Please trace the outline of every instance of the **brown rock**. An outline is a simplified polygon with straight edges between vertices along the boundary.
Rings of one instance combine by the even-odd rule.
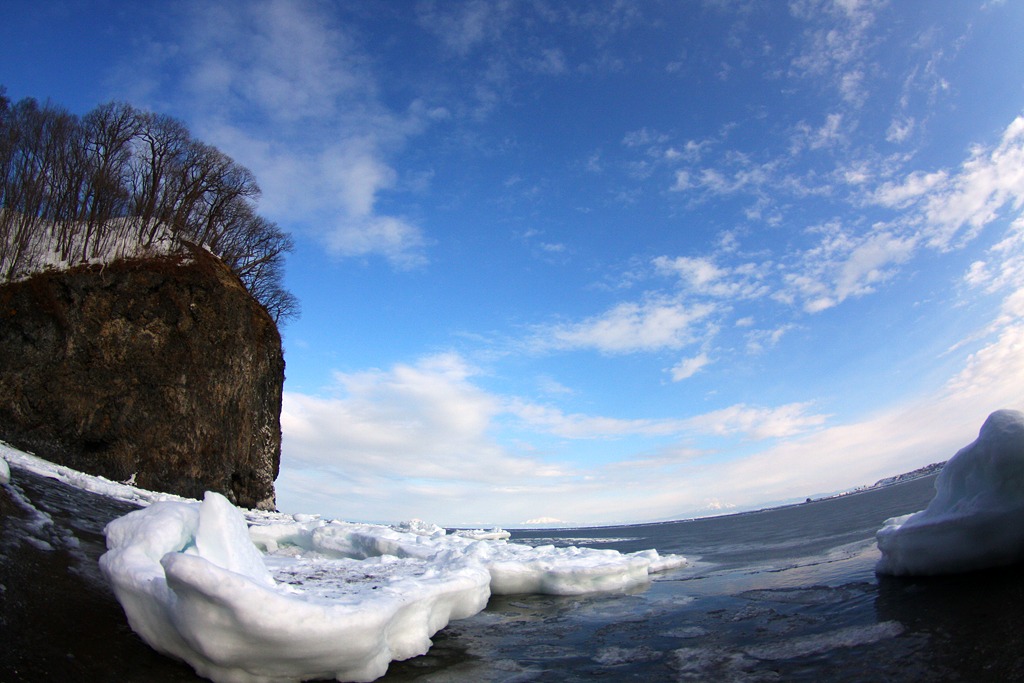
[[[205,490],[218,491],[242,507],[273,509],[280,456],[280,418],[284,365],[280,336],[273,320],[221,261],[202,249],[187,247],[179,254],[40,273],[26,280],[0,285],[0,439],[50,460],[118,481],[133,479],[140,487],[200,498]]]

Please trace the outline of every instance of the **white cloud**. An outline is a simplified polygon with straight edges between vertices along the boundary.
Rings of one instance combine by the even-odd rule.
[[[806,147],[812,150],[817,150],[832,147],[843,143],[846,139],[846,133],[843,129],[843,115],[839,113],[833,113],[826,116],[824,123],[816,129],[804,122],[800,122],[795,128],[795,132],[791,141],[791,153],[795,153]]]
[[[737,193],[743,191],[756,191],[772,182],[778,162],[770,162],[762,164],[754,164],[748,159],[741,155],[734,160],[735,170],[725,171],[714,168],[705,168],[701,170],[698,178],[690,180],[695,184],[714,194],[724,195]]]
[[[873,200],[880,205],[892,208],[903,209],[908,207],[921,198],[944,188],[949,180],[949,174],[945,171],[937,171],[930,173],[916,171],[909,174],[899,182],[886,182],[874,189]]]
[[[657,273],[677,275],[683,293],[735,301],[764,297],[814,314],[836,306],[848,299],[868,295],[893,278],[925,248],[944,250],[963,246],[986,226],[1006,216],[1007,208],[1018,213],[1024,205],[1024,115],[1011,121],[995,145],[976,145],[957,169],[898,171],[914,157],[908,153],[845,164],[832,174],[855,188],[850,201],[893,210],[892,218],[866,226],[863,220],[851,223],[833,220],[805,231],[809,235],[820,235],[814,243],[783,254],[761,251],[757,260],[735,265],[740,250],[738,244],[714,254],[658,257],[652,262]],[[779,158],[757,163],[740,151],[727,153],[717,164],[698,170],[676,169],[674,191],[702,189],[713,195],[751,194],[757,201],[745,211],[749,220],[765,220],[771,224],[784,220],[778,211],[780,190],[797,197],[834,197],[836,190],[811,173],[801,177],[780,174],[791,161]],[[798,149],[843,143],[844,116],[835,112],[817,130],[805,125],[792,141]],[[894,119],[889,135],[899,138],[909,134],[916,122],[908,118]],[[979,262],[971,276],[974,281],[995,276],[988,265]],[[630,140],[664,142],[648,129],[639,129]],[[766,208],[773,209],[766,220],[764,213]]]
[[[1005,326],[1000,332],[996,340],[969,356],[965,368],[948,383],[949,393],[959,401],[977,401],[983,405],[1012,405],[1020,403],[1019,379],[1024,377],[1024,326],[1018,323]],[[1018,378],[1018,383],[1014,387],[1007,382],[1007,378]],[[1010,297],[1007,302],[1020,303],[1020,297]]]
[[[622,144],[627,147],[648,147],[656,145],[661,145],[669,141],[670,137],[666,134],[646,127],[627,132],[623,137]]]
[[[984,226],[996,218],[1000,209],[1009,204],[1018,211],[1024,203],[1024,117],[1019,116],[1004,130],[1000,143],[993,150],[977,146],[947,186],[927,196],[923,208],[923,213],[932,246],[946,247],[965,225],[970,227],[963,239],[970,239]]]
[[[337,97],[348,94],[360,95],[369,83],[369,75],[362,66],[352,38],[313,7],[286,2],[262,0],[255,2],[200,3],[195,7],[192,20],[178,40],[180,51],[188,66],[184,84],[204,107],[216,107],[222,116],[240,103],[249,103],[250,113],[284,122],[334,115]]]
[[[810,24],[806,43],[802,48],[802,52],[791,62],[791,74],[803,77],[826,78],[845,101],[854,106],[862,106],[868,94],[864,90],[865,73],[869,68],[869,55],[871,44],[869,30],[875,22],[875,11],[882,3],[870,2],[831,2],[821,3],[802,0],[790,2],[789,7],[793,16]]]
[[[874,291],[875,286],[891,277],[894,266],[909,260],[915,246],[915,240],[911,238],[900,238],[888,233],[881,233],[870,236],[855,247],[838,270],[835,286],[835,296],[840,302],[851,296],[861,295]]]
[[[905,211],[905,224],[919,231],[930,248],[945,249],[955,246],[954,240],[959,234],[959,243],[965,243],[977,235],[980,230],[999,217],[1001,211],[1008,205],[1018,212],[1024,204],[1024,117],[1017,117],[1005,129],[998,144],[993,147],[975,146],[957,171],[941,170],[931,172],[913,171],[900,180],[887,182],[874,189],[870,201],[882,206]]]
[[[984,288],[987,292],[992,293],[1012,287],[1024,287],[1024,216],[1012,223],[1007,230],[1005,236],[987,251],[987,261],[976,261],[972,263],[964,277],[965,282],[971,286]]]
[[[784,324],[773,329],[757,330],[752,330],[746,334],[747,346],[748,353],[753,354],[759,354],[764,352],[768,349],[777,345],[784,335],[796,326],[792,324]],[[738,326],[741,321],[737,321]],[[753,324],[752,320],[749,324]]]
[[[689,172],[684,170],[680,170],[675,172],[675,181],[670,190],[673,191],[684,191],[693,187]]]
[[[519,399],[508,399],[506,406],[507,410],[524,424],[535,430],[569,439],[598,439],[619,438],[629,436],[661,436],[677,433],[682,429],[681,420],[627,419],[565,412],[553,406],[539,404]]]
[[[676,300],[665,298],[651,298],[641,303],[627,302],[619,304],[602,314],[579,322],[561,325],[545,330],[539,343],[541,347],[568,349],[590,348],[607,353],[629,353],[681,348],[694,342],[700,335],[697,325],[711,315],[715,308],[707,304],[698,304],[687,306]]]
[[[566,62],[566,58],[562,50],[555,48],[550,48],[541,50],[540,56],[533,60],[532,66],[534,70],[540,73],[550,75],[560,75],[566,73],[569,69]]]
[[[831,308],[850,298],[871,293],[890,279],[924,247],[947,249],[959,233],[963,244],[998,217],[1007,205],[1018,212],[1024,204],[1024,117],[1018,117],[1007,126],[998,144],[990,147],[976,146],[958,170],[914,171],[871,187],[871,178],[878,174],[862,163],[845,171],[848,180],[865,189],[867,202],[900,212],[894,221],[865,228],[833,221],[808,233],[821,233],[816,244],[785,256],[777,268],[770,260],[738,266],[719,264],[713,256],[659,257],[652,261],[657,272],[677,275],[686,293],[731,299],[751,299],[768,295],[782,303],[799,303],[806,312],[815,313]],[[743,154],[732,156],[733,170],[704,168],[696,178],[688,171],[677,171],[677,190],[697,186],[722,195],[746,190],[757,193],[775,173],[779,162],[752,164]],[[835,114],[817,131],[805,129],[805,143],[812,147],[839,139],[843,117]],[[972,278],[995,277],[981,264],[977,265]],[[880,173],[893,177],[891,170]]]
[[[681,381],[690,378],[712,362],[706,353],[703,352],[694,357],[683,359],[671,369],[671,373],[673,381]]]
[[[497,402],[470,382],[471,370],[460,357],[452,355],[427,357],[414,365],[397,365],[389,371],[371,371],[336,375],[335,382],[341,397],[327,398],[288,393],[282,417],[283,430],[287,433],[292,457],[307,462],[332,462],[340,456],[345,458],[347,467],[357,470],[383,468],[406,476],[447,478],[471,471],[477,476],[500,477],[509,464],[504,455],[490,440],[487,433],[492,419],[501,410]],[[474,453],[485,466],[477,470],[472,463],[461,461],[467,453]]]
[[[740,434],[748,438],[758,440],[763,439],[789,437],[824,424],[828,416],[821,414],[809,414],[807,411],[810,405],[806,403],[794,403],[773,408],[755,407],[739,404],[688,419],[687,426],[697,431],[722,436]]]
[[[696,257],[678,257],[674,259],[669,259],[664,256],[655,258],[653,264],[659,271],[668,272],[676,274],[693,289],[701,290],[728,275],[727,271],[719,267],[708,258]]]
[[[851,297],[861,296],[872,292],[882,283],[894,276],[897,267],[911,258],[917,245],[916,238],[898,236],[884,230],[878,230],[861,235],[837,222],[833,222],[817,229],[823,236],[816,246],[800,254],[797,263],[783,276],[786,288],[802,301],[805,312],[816,313],[832,307]]]
[[[842,74],[839,80],[839,90],[843,100],[856,106],[862,106],[867,97],[867,94],[864,87],[865,75],[864,71],[860,69],[851,69]]]
[[[376,254],[384,256],[397,268],[414,268],[426,264],[427,259],[423,252],[426,240],[418,227],[400,218],[385,216],[371,216],[360,220],[343,220],[326,236],[326,242],[332,251],[342,256],[362,256]]]
[[[842,114],[835,113],[827,115],[825,122],[815,133],[810,142],[811,149],[819,149],[824,147],[831,146],[844,139],[841,127],[843,120]]]
[[[681,285],[686,291],[700,295],[728,299],[748,299],[757,298],[768,294],[769,290],[765,282],[766,274],[773,265],[769,262],[759,263],[748,262],[726,267],[720,266],[710,257],[676,257],[658,256],[652,262],[656,271],[662,274],[674,275],[678,277]]]
[[[908,139],[915,127],[916,123],[914,117],[906,116],[902,116],[892,120],[886,134],[886,140],[895,143],[900,143]]]

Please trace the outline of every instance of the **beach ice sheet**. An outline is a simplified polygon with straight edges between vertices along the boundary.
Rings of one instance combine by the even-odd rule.
[[[490,589],[493,594],[511,594],[532,593],[567,595],[627,589],[649,581],[649,574],[687,565],[685,558],[674,555],[660,555],[654,550],[623,554],[616,551],[574,547],[558,548],[551,545],[535,547],[486,539],[477,541],[474,535],[448,534],[438,528],[409,527],[409,522],[396,527],[338,522],[307,521],[291,524],[276,524],[251,527],[250,532],[253,541],[271,555],[304,551],[307,556],[360,559],[379,557],[413,558],[443,565],[455,557],[471,561],[486,568],[491,578]],[[492,531],[487,536],[500,535]]]
[[[371,562],[363,572],[346,566],[349,575],[359,574],[362,580],[344,581],[346,591],[304,590],[316,573],[296,581],[297,572],[282,571],[293,581],[278,583],[257,555],[240,512],[218,494],[208,494],[202,504],[161,502],[113,521],[107,527],[108,552],[99,561],[133,629],[156,650],[187,661],[199,674],[218,681],[294,681],[315,678],[368,681],[384,674],[390,661],[426,653],[432,635],[451,619],[472,616],[487,604],[490,576],[480,565],[458,557],[431,565],[424,562]],[[334,566],[322,572],[331,575]]]
[[[981,428],[978,439],[960,451],[946,463],[935,482],[936,494],[925,510],[913,514],[887,520],[877,535],[878,546],[882,554],[876,568],[877,573],[897,575],[931,575],[969,571],[1006,565],[1024,560],[1024,412],[1001,410],[991,414]]]
[[[217,681],[293,681],[323,678],[364,681],[384,675],[389,663],[425,653],[431,644],[430,637],[452,620],[472,616],[484,608],[492,592],[573,594],[624,589],[649,581],[649,573],[687,564],[684,558],[648,551],[626,555],[607,550],[523,546],[499,540],[478,540],[476,536],[501,537],[501,530],[453,535],[434,525],[418,522],[393,527],[328,521],[315,516],[249,512],[250,528],[240,512],[218,494],[208,493],[203,502],[160,501],[111,522],[106,529],[108,551],[99,562],[134,630],[157,651],[186,661],[200,674]]]

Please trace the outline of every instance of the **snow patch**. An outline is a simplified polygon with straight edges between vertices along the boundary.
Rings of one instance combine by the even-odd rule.
[[[172,501],[185,502],[191,500],[172,494],[155,492],[110,480],[100,476],[88,475],[68,467],[56,464],[33,455],[13,448],[0,441],[0,459],[7,463],[45,477],[57,480],[80,489],[118,500],[144,506],[158,501]]]

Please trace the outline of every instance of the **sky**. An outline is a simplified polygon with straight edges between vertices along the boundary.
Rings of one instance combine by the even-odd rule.
[[[300,300],[302,315],[282,329],[286,360],[278,507],[357,521],[425,520],[446,525],[603,524],[686,518],[759,507],[840,491],[948,458],[975,438],[986,415],[999,408],[1024,409],[1024,18],[1024,2],[796,0],[790,2],[614,0],[572,3],[537,0],[363,2],[6,0],[0,30],[0,81],[12,100],[35,96],[83,114],[102,102],[121,100],[182,119],[193,133],[253,171],[263,191],[258,210],[295,237],[284,284]]]

